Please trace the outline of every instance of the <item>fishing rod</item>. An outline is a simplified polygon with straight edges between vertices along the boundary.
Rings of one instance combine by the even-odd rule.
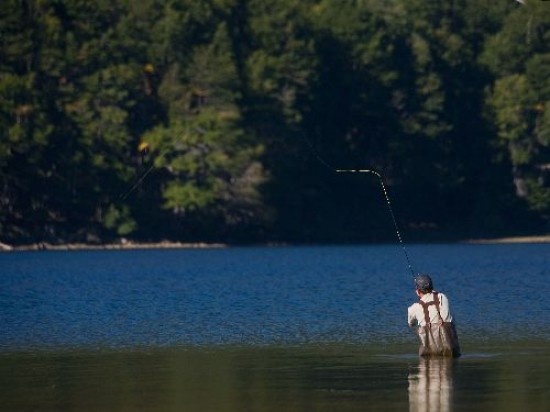
[[[334,167],[321,157],[309,139],[304,135],[305,140],[306,140],[311,151],[315,156],[319,162],[329,169],[336,173],[354,173],[371,174],[378,178],[388,207],[399,243],[403,251],[407,264],[409,270],[415,279],[416,275],[411,264],[411,262],[396,219],[387,189],[381,174],[375,170],[371,169],[340,169]]]
[[[315,156],[319,162],[332,171],[339,174],[348,173],[352,173],[371,174],[378,178],[388,207],[399,243],[402,249],[409,269],[413,277],[416,277],[404,242],[399,227],[384,180],[381,174],[375,170],[371,169],[340,169],[336,168],[331,165],[321,157],[309,139],[304,135],[303,135],[311,151]],[[143,181],[152,171],[155,167],[154,161],[129,189],[120,195],[120,200],[125,200]],[[164,156],[170,149],[161,152],[160,156]]]
[[[386,201],[394,226],[398,240],[401,246],[405,256],[408,267],[413,277],[416,276],[411,264],[410,259],[397,222],[386,186],[382,177],[381,174],[374,170],[370,169],[333,169],[337,173],[364,173],[371,174],[375,176],[379,179],[380,184],[385,197]]]

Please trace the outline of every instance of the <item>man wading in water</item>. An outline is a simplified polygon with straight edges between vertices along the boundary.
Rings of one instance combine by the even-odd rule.
[[[419,356],[435,356],[456,357],[460,357],[460,351],[457,333],[449,307],[449,302],[446,296],[442,293],[434,291],[431,278],[427,275],[418,275],[415,280],[416,293],[420,300],[412,305],[408,309],[408,323],[410,327],[418,326],[417,333],[420,339]]]

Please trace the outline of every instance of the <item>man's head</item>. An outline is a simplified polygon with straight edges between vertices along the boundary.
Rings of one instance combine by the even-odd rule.
[[[432,280],[430,276],[426,274],[419,274],[414,278],[415,286],[417,291],[423,293],[423,294],[430,293],[433,291],[433,285]]]

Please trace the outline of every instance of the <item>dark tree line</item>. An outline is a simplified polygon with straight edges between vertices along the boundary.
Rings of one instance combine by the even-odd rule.
[[[121,237],[149,240],[252,242],[263,241],[327,242],[387,241],[396,235],[378,182],[373,176],[336,174],[334,168],[370,168],[382,173],[388,186],[399,222],[408,239],[441,239],[549,231],[550,199],[550,3],[532,0],[523,5],[513,1],[339,0],[185,0],[67,1],[5,0],[0,13],[0,241],[17,243],[34,242],[108,241]]]

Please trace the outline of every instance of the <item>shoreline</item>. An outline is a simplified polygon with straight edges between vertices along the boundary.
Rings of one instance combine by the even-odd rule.
[[[482,244],[491,244],[489,243],[497,244],[532,243],[550,243],[550,235],[537,235],[535,236],[526,236],[504,237],[498,238],[474,239],[466,240],[461,243]]]
[[[79,243],[53,244],[46,242],[40,242],[31,244],[19,245],[11,245],[0,242],[0,252],[21,251],[68,251],[91,250],[128,250],[151,249],[193,249],[222,248],[232,246],[224,243],[188,242],[175,242],[171,241],[149,242],[137,242],[125,240],[120,242],[114,243],[97,244]],[[550,235],[538,235],[536,236],[522,236],[493,238],[471,239],[458,241],[455,243],[478,244],[507,244],[530,243],[550,243]],[[269,242],[265,245],[271,245]]]
[[[0,252],[21,251],[68,251],[91,250],[128,250],[151,249],[195,249],[218,248],[228,247],[226,244],[218,243],[206,243],[200,242],[192,243],[164,241],[156,242],[141,242],[125,241],[117,243],[94,244],[80,243],[54,244],[44,242],[22,245],[10,245],[0,242]]]

